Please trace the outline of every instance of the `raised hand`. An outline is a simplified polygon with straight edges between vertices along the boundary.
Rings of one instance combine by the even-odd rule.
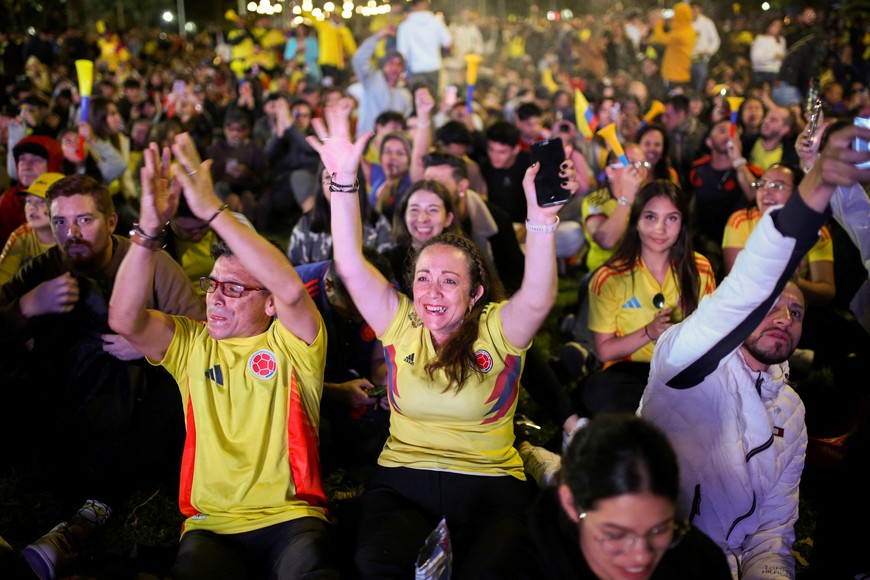
[[[147,234],[152,235],[159,232],[171,218],[177,209],[180,195],[180,187],[174,183],[170,185],[169,173],[170,153],[167,147],[161,152],[156,143],[152,142],[143,153],[145,165],[140,171],[140,176],[142,187],[142,194],[139,219],[140,228]]]
[[[343,98],[333,105],[327,106],[324,112],[326,123],[321,119],[316,118],[311,121],[317,137],[310,136],[305,139],[309,144],[320,156],[328,172],[336,182],[343,184],[351,184],[356,180],[359,163],[364,149],[372,134],[371,130],[365,133],[354,142],[350,139],[350,116],[353,106],[353,101],[348,98]]]
[[[183,133],[176,136],[171,148],[177,162],[172,164],[172,169],[175,179],[181,182],[185,198],[193,214],[200,219],[208,219],[219,208],[223,205],[215,192],[210,170],[212,160],[201,161],[196,148],[189,134]]]

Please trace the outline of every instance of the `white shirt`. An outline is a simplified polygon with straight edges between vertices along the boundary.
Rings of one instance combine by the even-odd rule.
[[[692,54],[693,57],[710,57],[718,52],[721,42],[715,23],[708,17],[702,14],[697,17],[692,24],[697,34],[696,42]]]
[[[441,50],[450,47],[452,43],[452,38],[443,20],[437,17],[430,11],[418,11],[410,13],[397,29],[397,49],[405,58],[408,72],[412,74],[432,72],[440,70],[442,62]]]

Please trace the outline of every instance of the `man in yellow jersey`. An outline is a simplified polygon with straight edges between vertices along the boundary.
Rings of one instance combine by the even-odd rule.
[[[320,470],[318,429],[327,337],[322,319],[293,266],[278,248],[227,212],[213,189],[208,162],[201,163],[189,135],[177,135],[172,147],[177,160],[172,173],[182,184],[184,197],[193,215],[207,222],[222,241],[214,246],[215,264],[210,276],[200,280],[206,295],[207,314],[205,324],[144,308],[156,251],[162,245],[163,227],[177,202],[167,185],[168,168],[160,166],[160,155],[155,143],[145,152],[146,166],[142,174],[143,191],[139,225],[130,233],[134,245],[121,266],[110,306],[110,325],[144,353],[151,362],[165,367],[178,382],[184,407],[187,432],[181,467],[179,505],[186,518],[176,561],[168,575],[173,578],[313,577],[338,578],[329,556],[329,530]]]

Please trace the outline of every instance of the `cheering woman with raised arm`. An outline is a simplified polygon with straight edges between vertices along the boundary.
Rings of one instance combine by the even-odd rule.
[[[366,262],[360,250],[361,229],[355,181],[359,159],[367,135],[350,144],[348,121],[350,103],[343,102],[328,110],[329,134],[321,123],[315,128],[322,142],[311,138],[332,178],[332,226],[336,268],[360,311],[384,345],[388,368],[388,398],[392,409],[390,435],[362,499],[355,560],[362,578],[406,578],[413,573],[415,560],[427,536],[444,516],[450,529],[455,577],[514,577],[524,556],[526,530],[524,514],[529,498],[522,462],[514,446],[513,419],[524,354],[555,300],[557,277],[554,241],[558,207],[540,208],[535,201],[534,166],[527,172],[523,183],[528,205],[525,275],[520,289],[507,301],[472,241],[462,236],[443,234],[426,241],[415,255],[412,296],[404,296]],[[570,166],[562,174],[570,178]]]

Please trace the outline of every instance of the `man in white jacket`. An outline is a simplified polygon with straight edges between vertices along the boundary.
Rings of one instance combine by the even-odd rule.
[[[870,153],[855,152],[849,147],[855,137],[870,139],[870,131],[852,126],[833,133],[818,162],[784,206],[770,210],[759,223],[733,268],[716,292],[702,301],[697,311],[681,323],[673,326],[658,339],[639,413],[665,430],[680,458],[681,488],[679,512],[718,543],[727,555],[735,578],[795,578],[795,560],[791,551],[798,512],[799,483],[804,463],[807,438],[803,403],[788,383],[788,358],[800,339],[805,302],[799,288],[789,282],[801,259],[816,241],[835,187],[870,181],[870,170],[860,170],[853,164],[870,159]]]

